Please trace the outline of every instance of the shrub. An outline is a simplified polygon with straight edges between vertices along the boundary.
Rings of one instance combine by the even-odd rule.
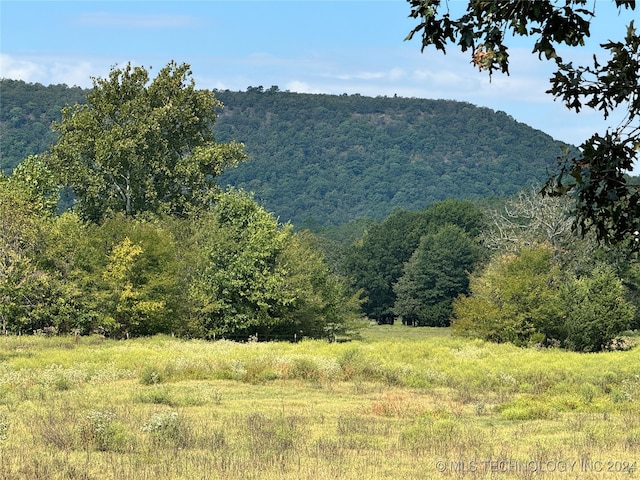
[[[183,418],[175,411],[155,413],[149,421],[142,427],[142,431],[150,434],[153,438],[155,443],[170,445],[175,447],[184,448],[191,444],[192,440],[191,430]]]
[[[596,267],[588,275],[578,278],[562,273],[554,260],[554,251],[550,246],[541,245],[522,249],[518,254],[509,254],[495,257],[481,274],[471,277],[470,285],[471,295],[459,297],[454,303],[453,329],[457,334],[477,337],[496,342],[510,342],[520,346],[535,345],[554,346],[559,345],[575,351],[598,351],[613,348],[617,337],[630,327],[635,308],[624,299],[624,286],[609,267]]]
[[[87,447],[93,446],[96,450],[122,452],[125,448],[130,438],[124,425],[120,422],[116,420],[116,414],[109,411],[91,411],[86,415],[86,420],[81,429],[82,439]]]
[[[144,385],[152,385],[162,383],[164,380],[164,376],[162,372],[158,368],[154,366],[145,366],[142,370],[140,374],[140,383]]]
[[[578,351],[599,351],[612,348],[617,337],[629,328],[634,317],[634,307],[624,299],[625,290],[621,280],[617,278],[610,267],[596,267],[590,276],[578,279],[565,289],[565,302],[569,307],[567,313],[567,336],[564,342],[565,347]]]

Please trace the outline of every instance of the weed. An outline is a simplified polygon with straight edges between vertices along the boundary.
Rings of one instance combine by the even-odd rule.
[[[592,402],[596,396],[597,392],[596,388],[592,383],[586,383],[580,386],[580,393],[584,402],[588,404]]]
[[[298,444],[302,438],[301,423],[297,417],[288,417],[282,416],[272,417],[268,417],[259,412],[255,412],[247,416],[244,426],[246,437],[247,447],[251,457],[256,459],[269,460],[276,460],[282,464],[286,457]]]
[[[338,418],[337,425],[337,431],[340,436],[359,435],[363,435],[370,436],[381,435],[385,436],[389,434],[391,430],[391,423],[373,418],[357,415],[350,415],[346,416],[342,415]]]
[[[162,405],[174,406],[175,403],[171,396],[168,388],[152,388],[142,392],[137,395],[137,400],[143,403],[157,404]]]
[[[147,365],[141,370],[139,379],[141,384],[146,385],[153,385],[161,383],[164,381],[164,376],[162,372],[155,366],[151,366]]]
[[[481,401],[475,404],[475,411],[476,415],[481,416],[488,414],[487,407],[487,405],[483,402]]]
[[[526,420],[531,420],[548,419],[554,417],[554,412],[546,402],[537,400],[530,397],[524,397],[502,405],[497,408],[503,418],[507,420],[519,421]]]
[[[419,398],[396,392],[386,392],[383,397],[383,398],[373,403],[372,408],[372,412],[376,415],[387,417],[397,417],[399,418],[412,417],[423,411],[424,409],[420,404]]]
[[[193,438],[191,430],[182,416],[175,411],[155,413],[147,423],[142,427],[142,431],[148,433],[152,436],[155,445],[171,446],[178,448],[186,448],[192,444]]]
[[[345,379],[352,380],[357,378],[365,380],[378,380],[381,376],[380,364],[373,359],[368,357],[358,348],[352,348],[345,351],[342,356],[338,359],[340,365],[343,371]]]
[[[321,372],[316,363],[313,359],[306,357],[294,357],[289,371],[291,378],[294,378],[317,382],[321,379]]]
[[[640,349],[584,355],[547,349],[526,349],[449,337],[448,331],[388,326],[375,339],[363,331],[363,340],[343,344],[322,342],[237,344],[226,341],[186,341],[163,336],[119,342],[83,336],[75,346],[72,339],[24,336],[3,338],[0,368],[0,478],[65,480],[226,478],[230,480],[402,478],[408,480],[439,477],[462,478],[456,471],[441,475],[433,469],[438,458],[454,462],[474,459],[526,460],[636,458],[640,448]],[[561,480],[567,474],[516,472],[508,478]],[[497,477],[477,472],[466,476],[479,480]],[[585,474],[585,479],[605,476]]]
[[[4,442],[8,439],[9,423],[6,414],[0,412],[0,442]]]
[[[84,443],[87,448],[93,447],[95,449],[101,451],[108,451],[123,452],[130,438],[124,425],[120,422],[116,420],[117,417],[115,413],[110,411],[101,411],[91,410],[86,416],[85,422],[82,426],[81,431],[81,436]]]
[[[420,452],[443,453],[447,452],[460,440],[462,433],[462,428],[459,422],[451,418],[435,418],[427,416],[417,418],[410,426],[404,428],[400,436],[401,444],[405,447],[417,453]]]
[[[75,448],[77,442],[76,437],[75,425],[77,424],[76,412],[66,412],[61,409],[55,409],[51,408],[41,415],[34,415],[33,423],[39,433],[40,438],[49,446],[63,451],[67,451]]]

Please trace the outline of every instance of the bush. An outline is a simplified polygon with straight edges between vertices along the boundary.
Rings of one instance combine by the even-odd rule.
[[[108,411],[90,411],[87,415],[86,420],[81,430],[82,438],[87,447],[93,446],[96,450],[122,452],[125,448],[130,438],[124,425],[120,422],[116,420],[116,414]]]
[[[459,334],[478,337],[495,342],[510,342],[520,346],[525,346],[537,343],[549,342],[561,336],[563,309],[561,302],[559,287],[561,280],[560,270],[553,262],[553,250],[549,247],[541,246],[523,249],[519,255],[509,254],[494,258],[480,276],[471,276],[470,285],[471,295],[459,297],[453,304],[454,311],[453,330]]]
[[[191,430],[182,417],[174,410],[169,412],[163,412],[154,414],[150,420],[142,427],[142,431],[149,433],[154,438],[154,443],[162,445],[169,445],[175,447],[184,448],[188,446],[192,443],[192,435]]]
[[[162,383],[164,380],[164,376],[162,372],[158,368],[154,366],[145,366],[142,370],[140,374],[140,383],[144,385],[152,385]]]
[[[567,336],[563,344],[568,348],[578,351],[599,351],[612,348],[617,337],[623,332],[629,328],[634,317],[634,306],[625,301],[623,284],[609,267],[597,267],[591,276],[575,280],[565,292],[566,302],[569,306],[567,314]]]
[[[519,254],[509,254],[494,258],[480,275],[470,277],[470,296],[461,296],[454,303],[453,329],[457,334],[477,337],[496,342],[510,342],[520,346],[535,345],[554,346],[558,345],[575,351],[599,351],[615,347],[615,339],[629,328],[634,316],[634,307],[625,300],[623,284],[615,275],[610,267],[596,267],[587,275],[577,278],[562,272],[554,260],[554,251],[549,246],[536,246],[523,249]]]

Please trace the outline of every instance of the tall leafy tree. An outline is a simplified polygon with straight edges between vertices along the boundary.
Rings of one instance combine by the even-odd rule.
[[[147,211],[183,216],[209,206],[215,187],[215,178],[225,168],[245,159],[241,143],[216,143],[212,130],[220,103],[210,90],[196,90],[189,65],[171,62],[151,81],[147,70],[142,67],[113,68],[107,79],[93,78],[94,88],[87,96],[87,104],[64,107],[61,121],[53,126],[61,134],[46,162],[57,175],[61,184],[71,186],[78,199],[78,208],[83,218],[98,221],[114,212],[123,212],[128,216]]]
[[[597,266],[590,276],[581,278],[565,286],[565,304],[569,306],[567,313],[566,323],[567,337],[564,341],[564,345],[571,349],[579,351],[599,351],[613,347],[617,337],[630,327],[635,311],[635,307],[625,300],[625,290],[622,282],[615,274],[611,267]]]
[[[420,244],[404,267],[404,274],[393,287],[397,297],[393,308],[396,314],[417,325],[438,326],[448,326],[452,310],[451,303],[458,295],[467,293],[469,282],[468,275],[479,257],[479,250],[475,241],[460,227],[453,225],[445,225],[436,232],[422,237]]]
[[[457,298],[453,305],[454,311],[453,330],[460,334],[478,337],[497,342],[510,342],[521,346],[548,341],[565,339],[566,333],[561,332],[563,311],[559,289],[561,274],[559,267],[553,261],[553,251],[547,244],[524,248],[517,254],[508,254],[496,256],[489,262],[483,272],[471,276],[470,283],[471,295]]]
[[[360,241],[354,244],[346,256],[346,274],[351,277],[354,288],[361,291],[364,300],[363,307],[364,313],[371,318],[379,319],[387,315],[392,314],[396,296],[393,286],[403,274],[404,265],[411,257],[425,234],[434,233],[441,227],[447,224],[456,225],[473,237],[481,231],[484,220],[481,212],[471,201],[447,200],[432,205],[427,209],[417,212],[397,210],[380,223],[371,226]]]
[[[33,321],[33,314],[46,300],[50,280],[48,274],[38,266],[37,260],[44,247],[44,233],[48,228],[56,203],[51,181],[47,171],[37,157],[31,155],[14,172],[9,178],[0,173],[0,326],[5,333],[9,331],[16,332],[31,330],[38,327]]]
[[[219,197],[211,214],[199,220],[200,227],[196,233],[196,240],[200,253],[196,276],[190,283],[197,321],[204,336],[221,335],[239,335],[254,334],[256,329],[275,326],[281,319],[279,313],[295,299],[282,287],[286,279],[286,272],[277,262],[277,258],[282,249],[291,230],[290,225],[283,229],[278,228],[277,219],[264,210],[249,197],[238,192],[229,192]]]
[[[232,190],[219,196],[212,211],[198,219],[192,239],[193,245],[189,248],[195,250],[186,280],[189,285],[191,309],[190,329],[196,335],[204,337],[223,336],[234,338],[245,338],[256,333],[261,337],[284,336],[292,339],[294,334],[316,337],[322,337],[343,330],[344,325],[353,317],[357,304],[345,294],[345,287],[329,271],[317,249],[304,234],[293,234],[291,225],[279,225],[277,218],[262,208],[249,196],[239,191]]]
[[[442,0],[408,0],[411,6],[410,16],[420,21],[406,39],[421,36],[422,50],[431,45],[445,53],[447,44],[454,43],[463,51],[470,51],[472,63],[491,74],[497,71],[509,74],[509,39],[518,36],[534,37],[533,53],[555,63],[556,70],[552,77],[548,93],[563,101],[567,108],[579,112],[586,106],[600,111],[605,119],[615,110],[622,110],[624,118],[617,127],[594,134],[580,145],[580,155],[562,152],[558,173],[551,177],[545,187],[545,192],[552,195],[571,195],[574,200],[575,224],[579,232],[594,231],[599,241],[615,243],[622,242],[632,249],[640,249],[640,243],[634,241],[640,228],[640,186],[630,182],[627,176],[637,159],[640,142],[640,38],[632,20],[628,26],[623,39],[601,45],[610,57],[606,60],[594,56],[592,65],[576,66],[558,54],[557,47],[562,44],[573,47],[584,45],[584,39],[590,35],[591,22],[595,16],[595,3],[587,0],[566,0],[559,2],[544,0],[528,2],[470,0],[465,14],[454,19]],[[614,0],[618,8],[635,9],[636,0]]]
[[[354,244],[347,256],[346,261],[347,265],[346,269],[355,289],[361,292],[363,300],[363,311],[368,317],[380,320],[386,315],[390,315],[395,301],[395,294],[393,290],[393,285],[402,274],[403,264],[408,261],[420,240],[420,236],[427,232],[427,223],[424,217],[424,213],[397,210],[383,221],[370,227],[361,240]]]

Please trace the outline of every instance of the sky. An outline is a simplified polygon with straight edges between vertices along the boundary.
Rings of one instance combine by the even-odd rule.
[[[243,90],[250,86],[278,87],[293,92],[390,96],[459,100],[505,112],[517,120],[547,133],[557,139],[577,146],[597,131],[603,133],[608,126],[617,126],[615,117],[606,122],[599,113],[583,110],[579,115],[571,112],[545,92],[548,88],[553,66],[532,54],[532,39],[519,39],[510,46],[510,76],[497,73],[491,78],[471,65],[469,55],[449,46],[446,56],[431,47],[422,52],[419,38],[404,40],[417,21],[409,18],[410,6],[405,0],[189,1],[22,1],[0,0],[0,77],[44,84],[63,84],[92,87],[91,77],[107,77],[111,67],[129,64],[157,71],[171,61],[190,63],[197,88]],[[640,18],[640,11],[618,11],[612,0],[588,0],[587,8],[595,8],[596,17],[592,23],[592,36],[584,47],[560,50],[561,57],[574,60],[575,65],[588,63],[595,52],[600,60],[606,58],[599,45],[607,40],[623,41],[629,19]],[[452,13],[463,12],[466,4],[463,0],[449,0],[448,5]]]

